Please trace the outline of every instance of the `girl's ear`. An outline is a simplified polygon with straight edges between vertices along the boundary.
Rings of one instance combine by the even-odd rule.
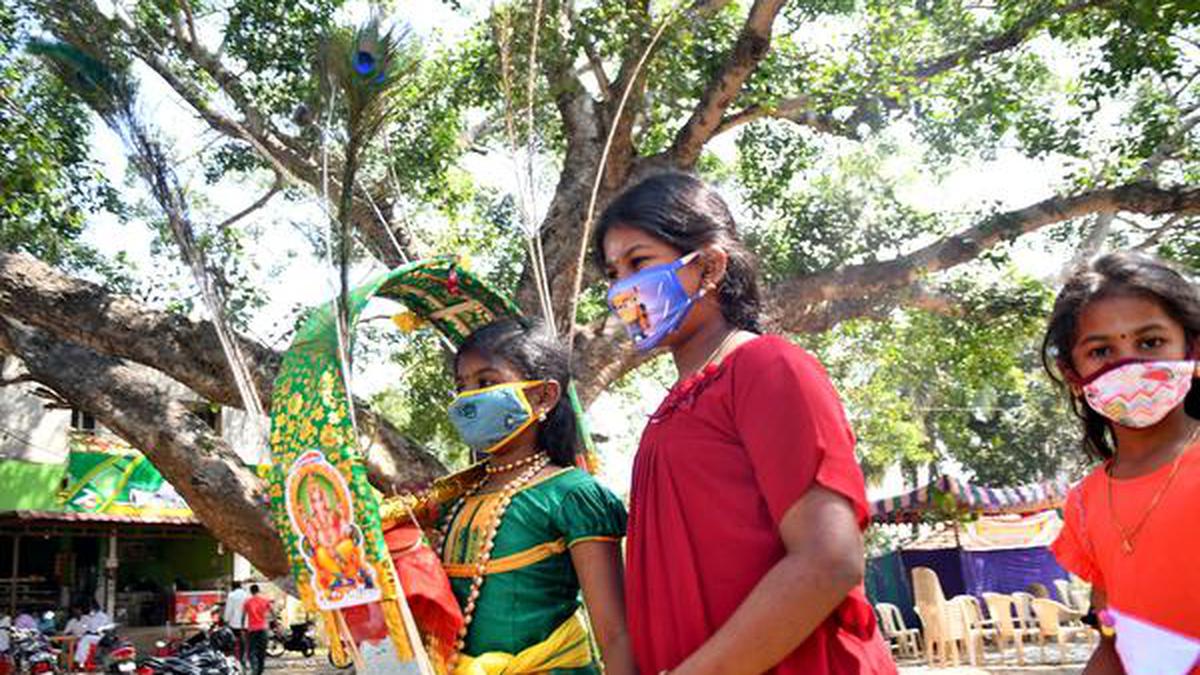
[[[709,245],[703,249],[700,256],[701,274],[701,291],[706,295],[715,292],[720,286],[727,272],[729,256],[723,248],[717,245]]]
[[[559,382],[552,380],[547,380],[526,392],[536,417],[548,414],[558,403],[562,395],[562,388]]]

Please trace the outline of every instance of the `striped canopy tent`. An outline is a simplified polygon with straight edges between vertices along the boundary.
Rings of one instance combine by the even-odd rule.
[[[907,493],[874,501],[871,505],[871,518],[878,523],[901,523],[917,521],[930,511],[951,509],[957,512],[988,514],[1018,513],[1023,514],[1059,508],[1063,505],[1071,485],[1064,479],[1020,486],[995,488],[973,485],[949,476],[943,476],[937,480]]]

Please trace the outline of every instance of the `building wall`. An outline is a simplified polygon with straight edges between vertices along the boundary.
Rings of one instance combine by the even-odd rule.
[[[270,420],[265,417],[256,423],[252,417],[241,410],[226,407],[221,410],[221,430],[223,438],[247,465],[254,466],[270,463],[270,451],[268,443]]]
[[[65,473],[65,464],[59,463],[49,464],[32,462],[21,460],[0,460],[0,511],[27,510],[56,510],[60,508],[57,496]]]
[[[8,460],[19,460],[40,464],[61,464],[66,462],[69,452],[71,425],[71,410],[46,409],[44,399],[33,394],[37,384],[22,383],[0,388],[0,467]],[[242,410],[223,408],[220,412],[220,430],[223,437],[247,465],[256,465],[269,462],[269,449],[266,444],[269,421],[265,417],[256,425]],[[163,375],[163,383],[176,391],[181,400],[202,404],[203,400],[185,387]],[[4,378],[11,378],[23,372],[19,361],[11,357],[1,357],[0,370]],[[102,438],[118,440],[114,434],[98,424],[94,434]],[[9,477],[0,472],[0,489],[13,484],[5,481]],[[7,508],[0,504],[0,510]]]
[[[68,450],[67,436],[70,426],[71,412],[67,410],[49,410],[45,408],[46,401],[32,393],[37,386],[31,382],[0,387],[0,461],[13,459],[42,464],[56,464],[65,462]],[[15,358],[4,357],[0,365],[0,373],[6,380],[22,373],[23,369]]]

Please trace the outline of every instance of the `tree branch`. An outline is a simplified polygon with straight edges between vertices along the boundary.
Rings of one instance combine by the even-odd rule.
[[[130,24],[118,15],[115,21],[139,58],[157,74],[216,131],[249,144],[263,160],[269,163],[275,172],[290,182],[317,190],[322,185],[318,165],[308,159],[309,150],[297,139],[281,132],[272,125],[268,117],[258,109],[237,75],[224,66],[217,55],[207,50],[199,43],[160,29],[151,34],[148,29]],[[388,220],[381,224],[369,205],[356,202],[352,211],[352,220],[356,229],[363,233],[369,251],[387,266],[392,267],[402,264],[404,255],[411,256],[412,234],[395,226]],[[184,58],[188,59],[209,76],[242,114],[245,120],[238,120],[220,112],[211,104],[207,93],[194,81],[176,71],[163,57],[164,40]],[[335,194],[341,190],[337,180],[331,179],[330,184]],[[403,253],[395,251],[392,236],[401,243]],[[93,3],[87,11],[96,11]]]
[[[943,238],[910,254],[889,261],[849,266],[782,282],[771,290],[778,314],[777,322],[787,330],[806,324],[805,314],[820,310],[825,303],[866,298],[895,291],[917,282],[921,277],[970,261],[989,248],[1045,226],[1096,213],[1123,211],[1151,215],[1200,213],[1200,188],[1165,189],[1146,183],[1133,183],[1114,188],[1102,188],[1066,197],[1053,197],[1023,209],[994,215],[963,231]]]
[[[579,39],[588,62],[591,71],[594,77],[602,99],[606,101],[611,100],[613,96],[610,81],[604,69],[603,62],[592,41],[582,34]],[[571,31],[574,32],[580,22],[574,0],[568,0],[565,5]]]
[[[1200,124],[1200,113],[1192,114],[1200,108],[1200,103],[1182,111],[1182,116],[1176,129],[1158,146],[1153,154],[1143,162],[1137,174],[1138,180],[1152,180],[1157,173],[1159,168],[1179,150],[1190,132]]]
[[[754,121],[765,118],[784,119],[822,133],[841,136],[851,139],[857,139],[858,135],[855,129],[849,127],[829,114],[815,112],[813,102],[809,96],[800,96],[783,100],[772,106],[756,104],[752,105],[724,118],[713,133],[714,137]]]
[[[872,297],[851,298],[822,303],[809,308],[807,312],[793,319],[785,328],[788,332],[818,333],[828,330],[842,322],[853,319],[870,319],[885,320],[899,307],[911,308],[948,316],[962,314],[962,304],[957,298],[928,288],[919,283],[910,288],[906,288]],[[770,293],[768,299],[778,304],[785,302],[787,298],[779,298]]]
[[[187,502],[201,522],[219,538],[268,576],[277,577],[288,574],[288,564],[272,522],[260,480],[245,466],[224,440],[193,414],[185,403],[174,397],[159,377],[149,368],[99,354],[77,345],[59,341],[7,318],[0,318],[0,348],[18,356],[32,377],[89,412],[120,437],[141,450]]]
[[[66,275],[28,255],[0,253],[0,314],[53,334],[60,339],[82,345],[101,353],[148,365],[164,372],[211,401],[227,405],[240,405],[240,398],[215,330],[210,322],[195,322],[181,316],[149,309],[128,297],[112,294],[96,284]],[[280,355],[259,343],[239,336],[238,341],[246,357],[264,408],[269,406],[273,377],[278,368]]]
[[[739,36],[717,76],[711,81],[696,106],[691,116],[677,134],[671,147],[667,153],[674,165],[683,168],[691,168],[698,159],[704,146],[720,126],[725,111],[739,93],[745,81],[765,56],[769,48],[773,23],[783,4],[783,0],[755,0]]]
[[[713,135],[717,135],[762,118],[785,119],[820,132],[857,140],[860,136],[857,130],[860,123],[870,115],[873,107],[879,105],[888,108],[895,108],[900,104],[896,98],[866,92],[858,101],[846,121],[839,121],[828,112],[819,109],[820,103],[801,96],[786,100],[775,106],[753,105],[724,118]],[[1061,8],[1043,7],[1031,12],[1000,33],[977,41],[969,46],[920,63],[906,74],[908,88],[963,65],[975,62],[1016,47],[1023,43],[1048,19],[1054,16],[1066,16],[1111,3],[1111,0],[1077,0]]]
[[[971,45],[948,53],[922,63],[910,72],[911,76],[920,81],[925,80],[965,64],[971,63],[1008,50],[1020,45],[1048,19],[1054,16],[1063,17],[1096,7],[1111,3],[1111,0],[1076,0],[1062,7],[1040,7],[1019,19],[1005,31],[978,41]]]
[[[1062,278],[1064,281],[1076,267],[1099,253],[1111,230],[1112,223],[1117,215],[1115,211],[1105,211],[1097,214],[1088,228],[1083,241],[1077,249],[1069,264],[1062,271]]]
[[[280,192],[283,186],[283,177],[276,173],[276,177],[270,189],[263,195],[254,202],[242,210],[223,221],[216,228],[222,230],[230,227],[240,220],[265,206],[274,196]]]
[[[1189,223],[1194,225],[1194,221],[1189,221],[1185,220],[1181,213],[1171,218],[1165,223],[1154,231],[1134,248],[1140,251],[1147,251],[1158,245],[1166,235],[1178,229],[1180,225]]]
[[[242,403],[214,327],[208,322],[195,322],[184,317],[150,309],[127,297],[113,294],[95,284],[66,275],[28,255],[0,253],[0,317],[18,321],[53,336],[56,340],[73,343],[102,354],[138,363],[162,372],[212,402],[239,408]],[[382,489],[395,489],[428,482],[445,471],[443,466],[426,451],[403,437],[393,426],[360,403],[356,407],[361,428],[372,441],[366,457],[373,484]],[[237,337],[265,409],[270,409],[270,397],[282,355],[258,343],[241,336]]]
[[[578,393],[584,405],[588,405],[613,382],[629,371],[654,358],[657,354],[645,354],[632,349],[626,334],[619,322],[607,314],[576,334],[575,346],[574,376],[578,389]]]
[[[925,276],[968,262],[990,247],[1051,224],[1097,213],[1122,211],[1147,215],[1200,215],[1200,188],[1160,188],[1142,182],[1111,188],[1098,189],[1067,197],[1054,197],[1017,211],[994,215],[954,235],[948,236],[912,253],[893,260],[844,267],[783,281],[764,290],[772,327],[787,332],[809,332],[825,330],[846,319],[868,317],[885,318],[894,308],[913,306],[940,313],[959,312],[958,303],[954,298],[925,288],[921,281]],[[576,382],[585,401],[590,401],[614,381],[644,361],[644,356],[631,350],[618,325],[607,316],[577,334]]]

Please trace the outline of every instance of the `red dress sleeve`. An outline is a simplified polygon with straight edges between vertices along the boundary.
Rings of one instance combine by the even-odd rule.
[[[854,455],[855,440],[839,397],[821,364],[810,354],[781,338],[768,336],[746,344],[733,365],[733,413],[735,426],[753,467],[757,482],[773,519],[779,525],[787,510],[816,483],[845,497],[854,509],[860,528],[865,528],[868,518],[864,479]]]
[[[1051,550],[1062,567],[1094,585],[1103,587],[1103,582],[1093,552],[1092,546],[1088,543],[1086,529],[1084,487],[1085,481],[1071,490],[1064,508],[1064,524],[1058,536],[1051,546]]]

